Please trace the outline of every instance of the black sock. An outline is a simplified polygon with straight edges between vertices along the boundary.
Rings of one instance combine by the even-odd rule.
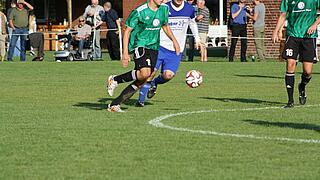
[[[300,86],[302,89],[305,89],[305,87],[310,81],[312,77],[313,76],[308,77],[305,73],[302,73],[301,77],[301,81]]]
[[[288,102],[294,103],[292,102],[294,102],[293,97],[294,90],[295,74],[293,73],[288,73],[287,71],[285,78],[285,83],[287,91],[288,97]]]
[[[126,100],[132,97],[139,88],[138,87],[136,84],[137,84],[137,81],[135,81],[132,83],[124,89],[118,97],[112,101],[111,106],[115,105],[119,105],[125,101]]]
[[[136,80],[136,75],[137,77],[136,72],[137,74],[136,70],[132,70],[132,71],[127,72],[123,74],[116,76],[114,78],[115,81],[120,84],[120,83],[129,82],[135,80]]]

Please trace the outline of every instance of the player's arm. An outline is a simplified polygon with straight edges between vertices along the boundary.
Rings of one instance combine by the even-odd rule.
[[[279,15],[278,21],[272,35],[272,42],[275,43],[282,39],[282,28],[284,25],[286,18],[286,14],[285,12],[281,12],[280,17]]]
[[[162,28],[165,33],[173,43],[173,45],[177,55],[181,54],[180,53],[180,48],[179,44],[176,39],[171,30],[168,24],[164,24],[162,27]]]
[[[128,65],[128,63],[130,59],[129,50],[128,51],[129,44],[129,40],[132,29],[130,27],[126,26],[126,28],[124,32],[123,39],[123,46],[122,63],[123,67],[127,67]]]
[[[312,34],[316,32],[317,31],[317,27],[320,23],[320,18],[318,17],[314,23],[310,26],[307,32],[308,34]]]
[[[200,41],[201,43],[200,37],[198,32],[198,28],[197,24],[195,20],[195,17],[194,19],[190,19],[192,20],[190,21],[189,26],[195,39],[196,43],[196,48],[199,49],[200,47]]]

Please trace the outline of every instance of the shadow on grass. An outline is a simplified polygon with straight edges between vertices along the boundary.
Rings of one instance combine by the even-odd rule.
[[[223,98],[207,97],[200,97],[201,99],[214,100],[225,102],[229,102],[231,101],[235,102],[248,103],[257,104],[274,105],[283,105],[283,103],[279,102],[270,101],[266,101],[257,99],[239,98]]]
[[[103,110],[107,109],[108,105],[114,98],[101,98],[96,102],[80,102],[76,104],[72,105],[75,107],[79,107],[86,108],[93,110]],[[126,101],[123,104],[130,106],[135,106],[135,103],[138,101],[134,99],[130,99]],[[148,105],[153,105],[153,103],[146,102],[145,104]],[[121,107],[121,109],[125,110],[126,108]]]
[[[250,77],[259,78],[263,78],[278,79],[284,79],[284,77],[272,76],[258,75],[241,75],[237,74],[233,76],[242,77]]]
[[[315,124],[299,123],[281,122],[272,122],[260,120],[253,120],[250,119],[246,120],[242,120],[245,122],[256,125],[267,126],[265,127],[275,126],[283,128],[289,128],[303,130],[312,130],[317,132],[320,133],[320,126]]]

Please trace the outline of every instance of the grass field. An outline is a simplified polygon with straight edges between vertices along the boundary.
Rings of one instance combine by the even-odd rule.
[[[119,62],[104,61],[92,62],[68,62],[56,63],[47,58],[46,62],[28,62],[0,63],[0,179],[152,179],[311,179],[320,180],[320,124],[319,117],[320,103],[319,99],[320,73],[320,66],[316,64],[313,78],[307,89],[308,97],[307,105],[303,107],[298,106],[298,94],[295,90],[296,107],[292,109],[281,109],[287,100],[284,84],[284,63],[268,62],[229,63],[222,59],[213,59],[219,62],[198,63],[183,62],[175,79],[169,83],[159,87],[157,95],[143,108],[134,107],[137,95],[122,106],[126,113],[110,113],[106,111],[107,104],[113,99],[107,96],[104,82],[108,74],[118,74],[129,70],[121,67]],[[204,81],[200,87],[195,89],[188,88],[184,81],[186,71],[196,69],[203,73]],[[163,128],[153,126],[148,122],[167,115],[169,117],[161,121]],[[299,65],[296,77],[296,87],[300,79],[301,65]],[[117,96],[127,84],[122,84],[115,90]],[[298,142],[297,139],[316,140],[312,142]],[[229,136],[234,133],[238,136]],[[196,113],[189,112],[201,111]]]

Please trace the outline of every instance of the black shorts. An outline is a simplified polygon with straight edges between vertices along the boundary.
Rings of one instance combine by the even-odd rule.
[[[309,62],[317,63],[318,59],[317,61],[316,38],[298,38],[290,36],[288,36],[286,40],[286,42],[284,50],[282,54],[282,57],[285,59],[293,59],[298,60],[299,58],[299,61],[304,62],[304,61]]]
[[[149,67],[150,67],[152,71],[153,71],[156,64],[158,55],[158,51],[156,50],[147,49],[143,47],[139,47],[134,50],[134,54],[135,70],[138,70],[142,68]]]

